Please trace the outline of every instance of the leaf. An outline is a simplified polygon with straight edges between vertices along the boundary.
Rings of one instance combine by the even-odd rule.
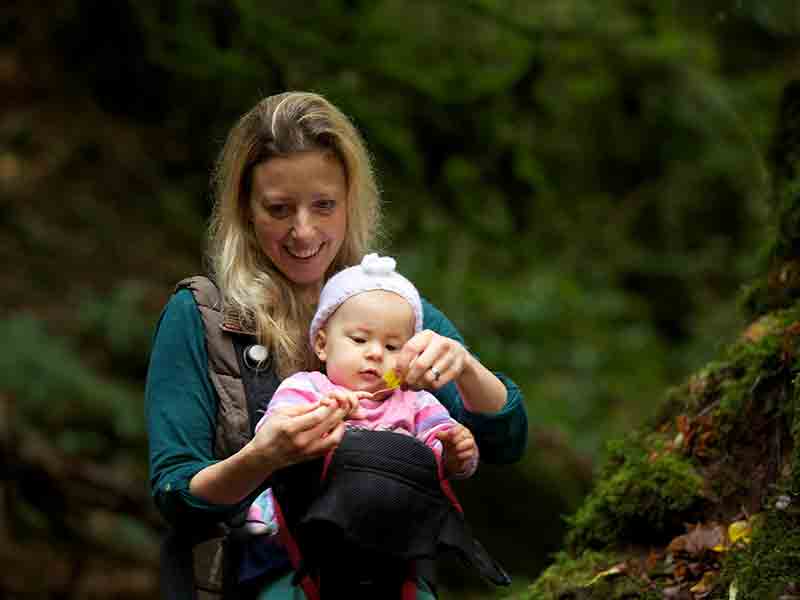
[[[694,452],[696,456],[703,458],[710,455],[709,445],[715,440],[716,435],[714,431],[706,431],[698,437]]]
[[[651,550],[646,560],[645,564],[645,568],[648,573],[650,573],[655,570],[658,564],[661,560],[663,558],[661,553],[660,553],[655,550]]]
[[[676,425],[678,430],[683,436],[683,438],[687,445],[691,439],[693,432],[691,431],[691,427],[689,418],[685,415],[679,415],[676,420]]]
[[[717,575],[713,572],[706,572],[698,583],[693,586],[689,590],[699,598],[703,598],[713,590],[713,582]]]
[[[738,595],[738,589],[735,579],[731,584],[729,589],[729,593],[728,600],[736,600]]]
[[[390,369],[384,373],[382,378],[386,383],[389,389],[396,389],[400,387],[403,381],[402,377],[400,377],[394,369]]]
[[[747,544],[751,542],[752,527],[749,521],[745,520],[732,522],[728,528],[728,535],[731,545],[735,544],[736,542],[740,540]]]
[[[711,549],[717,552],[724,552],[740,541],[744,544],[749,544],[751,540],[752,530],[752,524],[747,520],[739,520],[730,524],[727,531],[727,543],[724,542]]]
[[[611,567],[608,569],[597,574],[592,580],[587,583],[584,587],[589,587],[597,583],[602,579],[614,576],[615,575],[624,574],[627,570],[627,565],[623,562]]]
[[[726,535],[724,527],[715,523],[707,525],[698,524],[690,527],[689,533],[674,538],[669,544],[668,549],[673,555],[678,554],[684,554],[693,557],[698,557],[709,551],[713,551],[718,552],[717,547],[723,546],[726,540]]]

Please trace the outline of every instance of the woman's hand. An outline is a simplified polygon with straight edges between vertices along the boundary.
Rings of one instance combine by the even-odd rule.
[[[488,413],[496,413],[504,408],[507,397],[507,390],[501,381],[456,340],[442,336],[430,330],[424,330],[411,338],[401,349],[396,368],[403,377],[405,385],[413,389],[437,390],[450,382],[455,381],[465,408],[471,412]]]
[[[424,389],[435,390],[460,377],[470,356],[466,350],[458,341],[441,335],[431,330],[425,330],[416,334],[404,345],[398,358],[397,369],[403,376],[404,384],[413,389]]]
[[[478,457],[478,449],[471,431],[467,428],[460,424],[435,434],[437,438],[443,443],[443,453],[444,473],[448,478],[453,476],[466,475]]]
[[[294,464],[322,456],[340,443],[344,432],[344,419],[352,410],[349,401],[343,406],[336,400],[304,405],[296,405],[277,408],[261,426],[254,437],[252,443],[257,452],[262,455],[272,471]]]
[[[344,432],[344,419],[349,410],[339,406],[338,402],[323,403],[317,402],[312,404],[290,405],[276,408],[260,427],[253,438],[238,452],[224,460],[212,464],[195,474],[190,481],[190,493],[216,504],[232,504],[239,502],[259,486],[275,471],[291,465],[322,456],[340,443]]]

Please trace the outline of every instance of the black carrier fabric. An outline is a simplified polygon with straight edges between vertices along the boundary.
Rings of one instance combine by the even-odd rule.
[[[327,468],[322,460],[295,466],[275,474],[273,491],[302,557],[299,576],[308,575],[318,583],[321,598],[351,597],[398,598],[400,587],[416,561],[435,558],[440,552],[453,551],[495,585],[508,585],[511,579],[470,533],[459,507],[443,490],[436,459],[430,448],[411,436],[394,432],[350,429],[330,458]]]

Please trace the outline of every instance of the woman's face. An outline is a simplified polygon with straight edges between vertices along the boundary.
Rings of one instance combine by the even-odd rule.
[[[257,239],[262,250],[288,279],[301,286],[316,286],[320,284],[344,241],[347,225],[347,184],[345,171],[340,161],[331,152],[309,151],[285,157],[274,157],[253,168],[250,204],[251,216]]]

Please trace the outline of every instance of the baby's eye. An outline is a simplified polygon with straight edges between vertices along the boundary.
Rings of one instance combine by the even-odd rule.
[[[362,344],[366,341],[363,337],[355,335],[351,335],[350,338],[352,341],[358,344]]]
[[[393,344],[387,344],[385,347],[387,351],[394,352],[400,349],[399,348],[399,347]]]

